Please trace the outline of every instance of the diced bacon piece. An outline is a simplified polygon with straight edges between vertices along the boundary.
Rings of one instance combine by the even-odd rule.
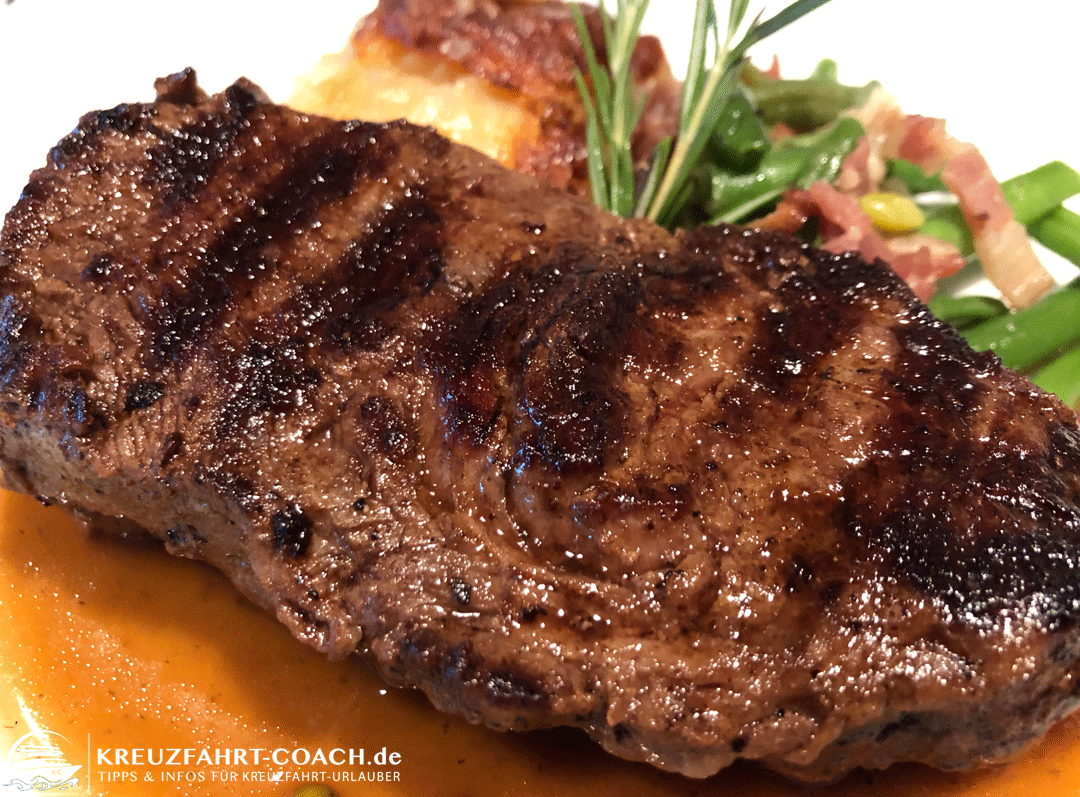
[[[755,229],[767,230],[789,234],[795,234],[809,221],[810,215],[802,206],[783,197],[777,204],[776,208],[764,217],[754,220],[751,224]]]
[[[842,193],[826,181],[820,180],[813,183],[806,192],[806,198],[819,211],[818,215],[826,223],[822,225],[821,233],[825,248],[835,252],[844,251],[848,249],[859,249],[858,242],[873,230],[871,220],[862,209],[857,199]],[[871,259],[877,255],[870,255]]]
[[[770,128],[768,132],[769,139],[773,144],[793,137],[798,134],[792,127],[782,122],[776,122]]]
[[[893,158],[898,157],[912,162],[921,167],[922,171],[928,176],[940,172],[948,160],[948,155],[941,145],[946,138],[945,123],[943,119],[914,115],[907,115],[897,124],[897,134],[889,140],[890,147],[885,157]]]
[[[875,174],[871,174],[871,161],[872,151],[870,141],[867,136],[862,136],[854,148],[842,161],[839,172],[834,182],[837,189],[848,194],[862,195],[877,190],[882,178]]]
[[[915,233],[910,235],[894,237],[887,239],[890,256],[887,261],[908,284],[916,294],[925,301],[933,295],[936,281],[942,277],[958,272],[965,264],[965,260],[956,247],[931,236]]]
[[[846,115],[859,121],[868,136],[874,141],[880,143],[887,137],[904,115],[896,98],[879,86],[874,88],[866,100],[862,105],[844,112]]]
[[[817,181],[807,189],[794,189],[786,193],[775,214],[769,216],[769,229],[780,229],[784,221],[813,216],[821,220],[822,248],[832,252],[856,251],[869,260],[879,259],[891,265],[921,299],[928,300],[933,294],[936,281],[959,270],[964,264],[964,258],[954,246],[928,236],[916,234],[888,238],[877,231],[855,197],[842,193],[825,181]]]
[[[889,136],[904,115],[895,97],[880,87],[876,87],[863,105],[844,113],[859,122],[863,127],[868,148],[864,169],[866,176],[867,190],[877,190],[886,174],[886,159],[882,151]]]

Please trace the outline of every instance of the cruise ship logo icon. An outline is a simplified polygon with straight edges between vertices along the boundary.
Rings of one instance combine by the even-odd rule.
[[[42,793],[66,791],[80,784],[76,774],[83,766],[72,765],[64,751],[70,748],[70,743],[62,735],[49,731],[35,731],[22,736],[13,745],[8,755],[6,771],[0,774],[0,793],[6,795],[21,792],[35,792]]]

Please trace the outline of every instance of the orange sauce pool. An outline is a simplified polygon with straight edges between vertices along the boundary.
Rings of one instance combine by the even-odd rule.
[[[0,491],[0,795],[20,793],[4,784],[38,760],[24,742],[27,734],[45,734],[77,773],[78,784],[59,795],[290,795],[304,783],[297,778],[324,779],[339,795],[443,797],[638,797],[778,797],[782,795],[969,797],[1080,795],[1080,720],[1072,718],[1057,726],[1041,744],[1011,764],[976,773],[946,774],[915,766],[899,766],[880,773],[857,773],[829,787],[803,787],[750,765],[739,765],[707,781],[690,780],[610,758],[577,732],[495,733],[438,713],[416,692],[388,689],[357,660],[332,662],[293,639],[273,618],[240,597],[222,576],[201,564],[171,558],[156,546],[87,536],[69,517],[25,497]],[[336,751],[337,761],[360,747],[368,758],[383,752],[383,764],[339,765],[291,761]],[[277,750],[284,763],[251,761],[257,747],[265,757]],[[181,759],[172,765],[146,763],[146,756]],[[237,749],[247,751],[243,764],[231,759]],[[395,766],[385,761],[395,751],[401,757]]]

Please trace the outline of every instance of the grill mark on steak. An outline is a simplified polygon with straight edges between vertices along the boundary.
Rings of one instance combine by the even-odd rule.
[[[416,436],[411,424],[394,402],[383,396],[370,396],[361,403],[357,414],[360,427],[364,430],[366,438],[375,441],[377,450],[393,461],[403,463],[407,462],[409,457],[415,453],[417,443]]]
[[[1080,695],[1080,600],[1068,577],[1080,563],[1080,434],[1065,408],[934,323],[895,275],[854,255],[832,256],[783,237],[722,227],[671,236],[645,223],[619,220],[408,125],[339,124],[298,115],[260,100],[226,147],[200,140],[166,180],[148,178],[146,155],[174,130],[228,125],[228,95],[207,98],[182,77],[153,105],[95,117],[62,151],[78,169],[54,162],[35,175],[0,237],[0,462],[24,490],[95,516],[123,514],[180,553],[210,559],[307,642],[336,656],[362,649],[391,681],[422,687],[439,706],[499,728],[575,723],[618,754],[699,776],[747,756],[796,776],[821,778],[903,757],[953,767],[1003,755],[1040,733]],[[137,194],[110,205],[119,185]]]
[[[415,293],[428,293],[438,279],[444,266],[441,219],[424,186],[415,185],[406,189],[403,196],[384,209],[365,234],[353,240],[336,264],[320,280],[302,285],[282,306],[282,326],[287,328],[295,320],[307,328],[331,350],[375,347],[387,333],[387,320],[390,312]]]
[[[244,157],[255,162],[287,163],[284,171],[248,203],[249,209],[236,221],[222,225],[217,236],[182,274],[165,284],[156,302],[145,306],[146,322],[152,336],[146,359],[150,368],[182,367],[228,309],[233,306],[239,292],[266,276],[266,250],[271,244],[283,242],[318,215],[324,205],[347,197],[354,189],[356,181],[368,173],[384,171],[386,159],[393,157],[392,146],[384,137],[365,136],[363,124],[328,126],[309,138],[274,139],[246,150]]]
[[[282,509],[275,512],[271,517],[271,525],[272,541],[275,548],[293,559],[299,558],[305,554],[310,546],[312,535],[312,521],[297,504],[291,504]]]
[[[527,429],[513,458],[519,466],[540,461],[557,473],[599,469],[619,445],[626,422],[626,400],[616,388],[626,354],[633,350],[650,361],[676,357],[676,350],[652,347],[644,351],[634,334],[635,326],[643,322],[646,300],[639,267],[611,272],[589,252],[574,247],[558,249],[546,258],[525,257],[504,280],[497,280],[461,303],[457,312],[438,327],[426,349],[426,362],[438,376],[451,433],[475,446],[487,440],[501,414],[508,412]]]
[[[315,281],[302,284],[272,311],[265,311],[269,321],[254,321],[247,348],[237,353],[226,332],[218,333],[212,343],[219,354],[214,363],[217,384],[232,386],[218,413],[217,437],[225,442],[268,416],[284,416],[311,400],[323,380],[318,364],[318,357],[337,356],[354,348],[373,348],[388,332],[385,319],[400,303],[415,293],[425,294],[437,280],[442,267],[439,219],[421,187],[412,187],[399,200],[385,207],[366,233],[351,242],[336,263]],[[399,427],[383,429],[380,434],[391,448],[409,450]],[[258,312],[247,306],[238,313],[243,318]],[[297,329],[304,329],[306,337],[295,337]]]
[[[1029,470],[1024,449],[1003,445],[988,466],[981,462],[976,445],[943,439],[939,423],[965,424],[965,416],[952,412],[949,401],[936,418],[910,412],[894,412],[892,424],[880,431],[873,446],[882,456],[853,474],[845,485],[841,508],[843,528],[867,548],[860,556],[882,558],[896,575],[912,582],[921,592],[940,598],[955,616],[985,623],[1007,606],[1030,601],[1031,616],[1042,626],[1052,630],[1080,610],[1080,587],[1075,576],[1080,566],[1080,511],[1056,497],[1060,489],[1049,471],[1018,482],[1014,474]],[[879,463],[888,461],[893,469],[886,471]],[[1074,441],[1071,456],[1078,451]]]
[[[265,513],[264,502],[268,496],[248,476],[239,474],[233,468],[236,459],[223,459],[208,463],[196,462],[192,469],[192,482],[197,486],[208,484],[212,486],[215,492],[225,500],[235,504],[247,512],[260,517]]]
[[[115,284],[117,276],[125,274],[130,278],[132,270],[125,270],[118,262],[112,253],[104,252],[93,256],[88,264],[81,273],[82,278],[88,282],[100,286],[107,286]]]
[[[89,396],[85,387],[77,384],[72,381],[65,381],[60,383],[58,391],[51,396],[63,399],[63,416],[69,433],[75,437],[82,438],[89,437],[96,431],[106,425],[107,421],[104,414]]]
[[[712,422],[714,428],[738,440],[747,430],[754,430],[775,403],[795,403],[807,390],[807,383],[819,378],[819,365],[843,343],[843,336],[858,326],[864,314],[860,305],[850,305],[842,310],[823,300],[815,302],[801,294],[800,289],[807,287],[801,279],[788,279],[777,292],[784,297],[784,309],[763,308],[751,322],[745,325],[752,336],[747,354],[742,364],[742,379],[720,397],[719,412]]]
[[[125,411],[129,412],[148,408],[157,402],[165,393],[165,386],[160,382],[145,380],[140,380],[130,385],[127,389],[124,404]]]
[[[1059,630],[1063,621],[1074,625],[1080,602],[1076,574],[1080,559],[1076,553],[1080,518],[1075,508],[1035,497],[1005,496],[989,506],[975,498],[963,483],[967,473],[913,477],[908,490],[879,507],[880,515],[869,515],[864,491],[880,489],[881,479],[856,478],[844,494],[842,522],[847,531],[867,546],[869,556],[882,557],[893,572],[944,603],[954,617],[977,623],[988,623],[1006,607],[1021,604],[1029,605],[1029,618],[1048,631]],[[985,511],[1002,525],[996,529],[987,524],[962,535],[955,533],[964,518],[956,516],[951,508],[964,499],[975,504],[970,511]],[[1010,521],[1003,507],[1019,513],[1042,516],[1053,530]],[[959,484],[942,486],[941,480],[955,480]]]
[[[994,355],[989,352],[978,354],[972,351],[954,331],[937,322],[926,308],[920,308],[914,312],[912,321],[893,330],[901,346],[895,372],[904,374],[902,378],[892,380],[892,386],[908,404],[931,416],[952,414],[962,420],[974,411],[985,394],[985,388],[972,378],[972,373],[983,374],[990,372],[994,366]]]
[[[529,320],[537,331],[521,345],[519,401],[520,412],[532,423],[532,432],[523,439],[515,459],[526,464],[535,457],[558,473],[600,469],[615,451],[626,430],[627,400],[615,387],[622,365],[621,354],[644,299],[641,283],[626,274],[598,269],[576,276],[567,289],[557,283],[553,295],[559,297],[546,318]]]
[[[502,408],[507,387],[501,380],[501,344],[517,337],[524,324],[522,301],[529,291],[514,279],[498,282],[476,296],[467,297],[452,317],[437,323],[423,352],[424,362],[435,374],[439,388],[439,399],[446,415],[447,431],[455,441],[475,447],[482,445],[491,432]]]
[[[19,395],[29,404],[31,394],[37,389],[31,387],[36,380],[32,379],[32,366],[34,350],[28,339],[37,324],[18,297],[10,293],[5,296],[0,304],[0,385],[6,395]]]
[[[44,216],[42,212],[46,200],[59,180],[44,178],[27,184],[15,205],[4,218],[12,220],[12,224],[5,224],[0,239],[0,280],[8,287],[7,278],[11,274],[9,253],[38,245],[47,239],[47,227],[43,220]]]

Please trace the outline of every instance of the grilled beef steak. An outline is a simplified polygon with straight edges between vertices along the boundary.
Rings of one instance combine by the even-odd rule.
[[[578,725],[613,753],[697,777],[746,756],[805,780],[907,759],[960,768],[1006,757],[1076,705],[1080,603],[1080,439],[1072,413],[937,322],[889,270],[851,255],[832,256],[780,236],[722,227],[672,235],[645,223],[626,222],[408,124],[332,123],[271,104],[244,80],[208,99],[188,71],[160,82],[158,101],[89,114],[52,152],[4,223],[0,253],[0,460],[11,484],[91,519],[149,531],[176,554],[211,561],[304,641],[336,657],[363,651],[390,683],[420,687],[438,707],[499,729]]]

